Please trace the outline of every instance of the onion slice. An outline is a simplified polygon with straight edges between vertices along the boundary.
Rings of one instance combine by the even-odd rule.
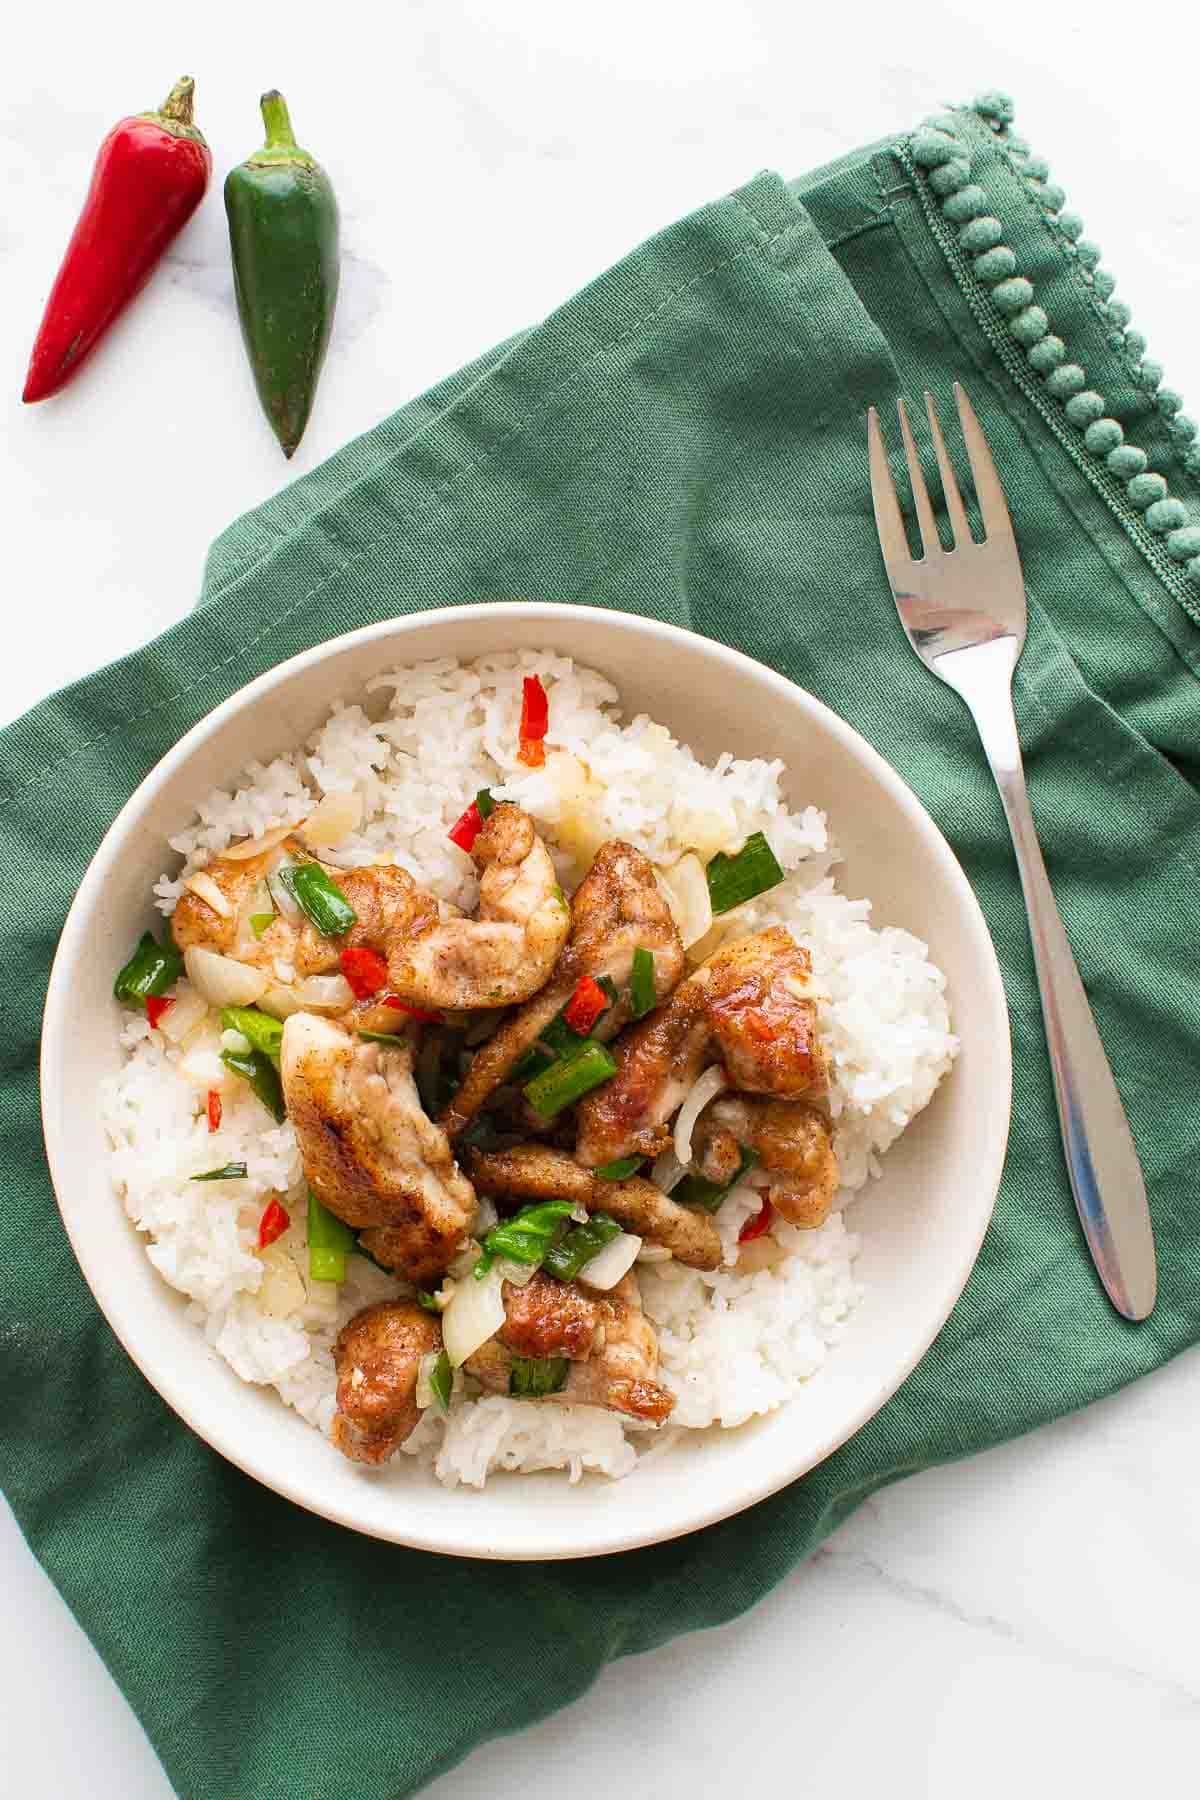
[[[334,847],[360,828],[363,815],[363,804],[360,795],[352,791],[334,791],[326,794],[300,828],[300,834],[309,846],[315,849]]]
[[[252,1006],[266,991],[270,983],[266,974],[234,959],[198,946],[191,946],[184,952],[184,962],[189,979],[204,999],[213,1007]]]
[[[205,871],[199,871],[188,879],[184,885],[208,905],[222,918],[229,918],[233,916],[234,908],[211,875]]]
[[[245,839],[229,845],[222,851],[218,853],[221,859],[232,861],[248,860],[275,848],[297,829],[297,825],[285,824],[269,831],[255,838]]]
[[[706,1105],[729,1084],[723,1067],[717,1063],[705,1071],[693,1085],[679,1112],[674,1129],[674,1152],[681,1164],[690,1165],[692,1158],[692,1134],[696,1121]]]
[[[642,1237],[621,1231],[579,1270],[579,1280],[588,1286],[605,1292],[616,1286],[634,1264],[642,1247]]]
[[[443,1342],[451,1367],[458,1368],[503,1327],[506,1317],[502,1294],[504,1266],[497,1262],[480,1281],[469,1276],[458,1283],[449,1305],[442,1316]]]
[[[685,950],[708,934],[714,922],[705,868],[694,853],[688,852],[669,868],[657,872],[658,884],[663,892],[679,932]]]
[[[354,1004],[354,993],[345,977],[339,974],[309,976],[295,984],[293,991],[303,1008],[315,1011],[335,1013],[346,1011]]]
[[[197,991],[189,986],[183,986],[175,997],[174,1003],[161,1017],[158,1028],[171,1043],[180,1044],[206,1017],[208,1010],[207,1002]]]
[[[662,1152],[651,1167],[649,1180],[665,1194],[669,1195],[684,1177],[687,1171],[685,1165],[680,1162],[672,1147]]]

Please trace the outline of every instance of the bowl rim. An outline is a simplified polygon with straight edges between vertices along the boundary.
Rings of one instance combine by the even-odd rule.
[[[1011,1124],[1012,1058],[1007,1001],[996,952],[980,905],[956,854],[916,794],[874,746],[825,702],[765,664],[704,634],[634,613],[544,601],[498,600],[440,607],[387,619],[335,636],[285,659],[243,685],[198,720],[144,776],[110,824],[78,886],[55,949],[44,1005],[39,1068],[40,1114],[48,1166],[62,1223],[94,1300],[131,1361],[188,1428],[242,1472],[304,1509],[362,1535],[416,1549],[475,1560],[566,1560],[633,1550],[690,1534],[750,1508],[817,1467],[861,1429],[891,1399],[942,1331],[974,1267],[992,1216],[1003,1170]],[[688,1504],[667,1525],[625,1529],[575,1547],[524,1551],[455,1541],[398,1524],[395,1530],[357,1519],[351,1507],[323,1501],[240,1443],[238,1432],[199,1426],[190,1407],[186,1381],[155,1369],[152,1357],[136,1348],[123,1321],[106,1307],[88,1253],[59,1194],[69,1181],[65,1150],[47,1098],[70,1013],[69,968],[79,951],[88,916],[136,818],[201,745],[233,718],[309,667],[344,651],[442,622],[494,618],[501,609],[528,623],[576,622],[581,611],[598,614],[616,628],[673,643],[697,639],[737,678],[749,671],[791,706],[799,702],[872,773],[901,812],[940,847],[971,938],[981,987],[972,1000],[1003,1018],[1001,1069],[1003,1105],[996,1110],[997,1127],[978,1164],[980,1204],[976,1228],[941,1281],[937,1302],[911,1351],[816,1449],[780,1458],[777,1467],[730,1502],[705,1503],[703,1485],[698,1483]],[[486,1527],[481,1495],[480,1525]]]

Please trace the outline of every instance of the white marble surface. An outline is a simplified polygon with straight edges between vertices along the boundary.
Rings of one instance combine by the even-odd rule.
[[[103,132],[120,113],[156,103],[184,67],[197,75],[200,120],[215,147],[216,180],[256,144],[256,94],[275,83],[289,96],[300,134],[332,169],[344,212],[344,295],[319,405],[293,470],[304,470],[415,391],[544,311],[652,229],[768,165],[793,174],[992,84],[1016,94],[1020,124],[1067,186],[1173,384],[1200,406],[1193,61],[1168,12],[1132,27],[1129,8],[1086,0],[986,9],[962,0],[867,0],[815,16],[788,0],[488,4],[451,0],[368,8],[62,4],[8,17],[0,82],[0,293],[5,401],[0,469],[6,516],[6,654],[0,661],[0,717],[12,717],[47,690],[137,645],[192,604],[208,538],[286,478],[256,406],[236,336],[221,207],[215,191],[137,306],[73,389],[37,410],[16,403],[39,310]],[[539,1729],[479,1752],[428,1791],[443,1800],[515,1800],[551,1766],[577,1800],[607,1800],[639,1741],[640,1790],[671,1800],[770,1784],[790,1793],[886,1791],[900,1800],[1195,1791],[1200,1742],[1200,1533],[1195,1502],[1200,1363],[1193,1355],[1104,1405],[974,1461],[912,1479],[874,1501],[747,1619],[610,1669],[587,1698]],[[171,1790],[137,1723],[4,1512],[0,1514],[0,1686],[8,1719],[0,1789],[26,1800],[162,1800]]]

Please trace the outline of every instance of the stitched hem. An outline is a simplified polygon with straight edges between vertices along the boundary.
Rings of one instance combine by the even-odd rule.
[[[1160,473],[1150,471],[1147,451],[1127,438],[1125,427],[1111,415],[1104,395],[1089,386],[1085,368],[1069,358],[1068,345],[1052,331],[1050,321],[991,207],[985,187],[973,178],[970,143],[960,112],[937,114],[894,148],[909,175],[931,230],[981,330],[1013,380],[1182,608],[1200,625],[1200,526]],[[1197,426],[1181,412],[1182,401],[1174,391],[1161,389],[1162,367],[1144,356],[1145,340],[1129,329],[1130,309],[1111,298],[1116,280],[1099,266],[1099,251],[1085,239],[1077,216],[1064,210],[1064,190],[1049,181],[1048,166],[1009,130],[1014,112],[1008,97],[990,92],[976,100],[972,114],[987,125],[1087,286],[1092,309],[1111,326],[1110,342],[1136,386],[1151,396],[1188,473],[1200,468]]]

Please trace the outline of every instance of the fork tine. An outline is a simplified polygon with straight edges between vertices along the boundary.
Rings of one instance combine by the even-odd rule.
[[[936,524],[917,449],[902,397],[898,397],[897,406],[915,507],[924,555],[928,557],[940,549]]]
[[[911,554],[876,410],[872,405],[868,413],[869,458],[873,504],[878,534],[886,566],[890,575],[895,566],[911,563]]]
[[[946,505],[951,525],[952,540],[956,547],[972,541],[970,529],[954,470],[947,453],[932,395],[926,390],[925,402],[935,454],[941,478]]]
[[[985,529],[985,537],[1001,536],[1013,540],[1011,517],[986,439],[972,406],[961,384],[955,381],[954,392],[979,506]]]

